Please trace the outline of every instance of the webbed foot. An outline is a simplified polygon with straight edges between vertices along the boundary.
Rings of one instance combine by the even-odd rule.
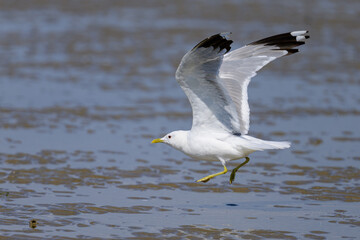
[[[204,182],[204,183],[209,181],[211,179],[217,176],[227,173],[228,170],[227,169],[225,165],[224,167],[224,171],[214,174],[209,175],[196,181],[197,182]]]
[[[231,185],[233,181],[234,181],[236,173],[238,170],[240,168],[246,164],[250,161],[250,158],[248,157],[246,157],[246,160],[238,166],[232,170],[229,181]]]

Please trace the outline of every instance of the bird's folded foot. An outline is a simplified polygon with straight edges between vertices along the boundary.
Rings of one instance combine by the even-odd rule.
[[[246,164],[250,161],[250,158],[248,157],[246,157],[246,160],[241,164],[232,170],[229,181],[231,185],[233,181],[234,181],[236,173],[238,170],[240,168]]]
[[[207,177],[202,178],[196,181],[197,182],[204,182],[204,183],[208,182],[211,178],[210,179],[208,175]]]
[[[231,185],[233,181],[234,181],[236,172],[237,172],[237,169],[233,169],[231,173],[229,181]]]
[[[197,182],[204,182],[204,183],[209,181],[211,179],[217,176],[227,173],[228,170],[227,169],[225,165],[224,167],[224,171],[214,174],[209,175],[196,181]]]

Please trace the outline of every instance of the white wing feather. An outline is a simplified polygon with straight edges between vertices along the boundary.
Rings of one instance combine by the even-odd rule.
[[[257,41],[226,54],[230,49],[231,40],[227,40],[223,34],[214,35],[202,41],[184,56],[176,72],[176,78],[189,100],[192,107],[193,115],[193,120],[192,131],[203,130],[211,132],[219,132],[223,131],[230,132],[234,134],[247,134],[249,129],[249,119],[250,111],[248,103],[247,87],[252,77],[256,75],[256,72],[270,62],[282,56],[298,52],[292,48],[301,45],[308,36],[304,36],[308,31],[297,31],[288,33],[277,35]]]
[[[192,107],[193,117],[192,131],[203,130],[210,130],[214,132],[224,131],[231,132],[238,132],[240,125],[235,107],[229,95],[222,85],[218,81],[219,68],[222,62],[223,55],[225,51],[220,51],[211,47],[205,48],[201,47],[192,50],[184,56],[180,64],[176,73],[176,78],[189,100]]]
[[[225,55],[219,74],[223,85],[227,90],[232,99],[235,104],[241,127],[240,129],[240,133],[247,134],[249,129],[250,121],[249,119],[250,115],[250,110],[248,102],[248,97],[247,88],[251,78],[255,76],[257,71],[273,60],[287,54],[287,51],[278,51],[274,53],[274,51],[256,53],[255,51],[253,55],[248,56],[244,55],[242,51],[247,51],[246,46]],[[254,46],[248,46],[251,48]]]
[[[235,105],[240,123],[240,134],[248,134],[250,123],[250,110],[248,100],[247,88],[250,81],[263,66],[280,57],[297,52],[297,49],[292,49],[292,47],[303,44],[303,41],[309,37],[304,35],[308,32],[306,31],[298,31],[289,33],[277,35],[264,39],[255,42],[233,51],[225,55],[221,66],[219,72],[220,81],[229,94]]]

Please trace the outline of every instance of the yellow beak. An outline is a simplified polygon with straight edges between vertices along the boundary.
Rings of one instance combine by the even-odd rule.
[[[156,143],[161,143],[165,142],[161,139],[160,138],[152,140],[151,144]]]

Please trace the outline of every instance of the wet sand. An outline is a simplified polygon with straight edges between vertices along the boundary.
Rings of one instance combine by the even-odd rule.
[[[287,239],[357,239],[359,235],[360,217],[360,144],[360,64],[358,58],[360,34],[358,20],[360,5],[358,1],[226,1],[130,1],[30,1],[0,1],[0,239]],[[265,67],[250,83],[249,94],[251,117],[250,135],[264,139],[292,141],[292,147],[288,150],[253,153],[249,164],[240,169],[233,184],[228,184],[229,174],[217,177],[205,184],[195,183],[197,179],[223,169],[220,163],[193,160],[165,145],[151,145],[149,141],[171,131],[191,128],[191,111],[189,103],[174,78],[176,68],[183,55],[202,39],[218,32],[231,31],[234,48],[273,34],[308,29],[311,37],[298,53],[278,60]],[[36,227],[32,229],[31,220],[36,220]],[[231,169],[240,162],[230,164]]]

